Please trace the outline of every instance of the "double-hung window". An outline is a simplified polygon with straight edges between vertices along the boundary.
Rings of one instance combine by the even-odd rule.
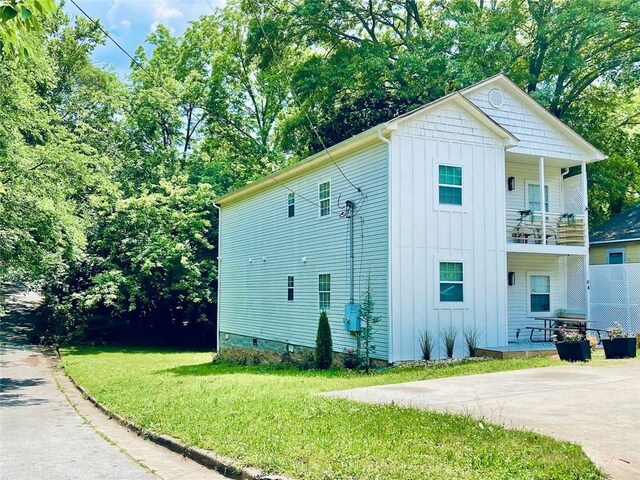
[[[529,276],[529,300],[530,312],[534,314],[537,313],[547,313],[551,311],[551,304],[550,289],[551,287],[550,276],[546,275],[537,275],[533,274]]]
[[[294,217],[295,213],[295,193],[292,192],[288,194],[288,216],[289,218]]]
[[[440,262],[440,302],[463,302],[464,297],[463,292],[463,264],[459,262]]]
[[[625,259],[624,258],[625,250],[623,249],[609,249],[611,250],[607,250],[607,263],[610,264],[624,264]]]
[[[462,167],[445,165],[439,165],[439,203],[447,205],[462,205]]]
[[[527,190],[528,198],[528,209],[533,211],[540,212],[542,211],[541,206],[541,193],[539,184],[528,184],[528,192]],[[548,186],[545,185],[545,212],[549,212],[549,191]]]
[[[319,185],[319,197],[318,195],[319,203],[319,216],[322,217],[329,216],[331,212],[331,182],[324,182]]]
[[[330,310],[331,280],[331,274],[319,274],[319,310]]]
[[[287,279],[287,300],[289,301],[293,301],[294,299],[294,276],[288,276]]]

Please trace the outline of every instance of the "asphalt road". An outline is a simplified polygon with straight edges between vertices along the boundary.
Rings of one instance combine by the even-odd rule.
[[[56,386],[45,358],[31,346],[25,343],[23,328],[16,315],[2,319],[0,346],[1,383],[0,400],[0,477],[4,480],[32,480],[36,479],[61,480],[78,479],[113,480],[153,480],[158,478],[101,436],[81,419]],[[23,295],[22,301],[27,304],[31,298]]]

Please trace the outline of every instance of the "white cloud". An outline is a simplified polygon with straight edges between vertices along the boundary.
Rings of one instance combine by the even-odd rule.
[[[172,18],[178,18],[184,16],[182,12],[178,9],[170,6],[164,2],[161,2],[155,6],[155,20],[168,20]]]
[[[120,26],[127,28],[131,27],[131,21],[125,19],[120,22]]]

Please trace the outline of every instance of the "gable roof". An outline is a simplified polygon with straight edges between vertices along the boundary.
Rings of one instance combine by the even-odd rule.
[[[398,124],[447,103],[453,103],[459,106],[475,118],[490,131],[503,140],[505,148],[517,145],[519,139],[491,118],[472,102],[458,92],[454,92],[417,109],[397,117],[389,121],[375,126],[311,156],[291,166],[267,175],[256,181],[220,197],[215,200],[216,204],[222,205],[257,192],[270,186],[274,183],[279,184],[284,182],[288,179],[320,166],[336,160],[346,155],[359,147],[370,145],[379,141],[381,135],[387,137],[390,133],[398,128]]]
[[[620,242],[638,240],[640,241],[640,202],[634,206],[628,208],[619,214],[610,219],[593,232],[590,238],[590,244],[594,244]]]
[[[605,160],[607,156],[587,141],[570,127],[564,123],[519,87],[504,74],[500,73],[461,90],[458,92],[463,95],[467,94],[491,84],[498,84],[512,94],[526,105],[530,106],[533,111],[541,116],[550,123],[567,138],[587,153],[592,161]]]

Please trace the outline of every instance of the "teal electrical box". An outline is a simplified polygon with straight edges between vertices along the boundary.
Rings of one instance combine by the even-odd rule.
[[[360,312],[360,304],[346,304],[344,311],[344,322],[345,330],[352,332],[357,332],[361,331]]]

